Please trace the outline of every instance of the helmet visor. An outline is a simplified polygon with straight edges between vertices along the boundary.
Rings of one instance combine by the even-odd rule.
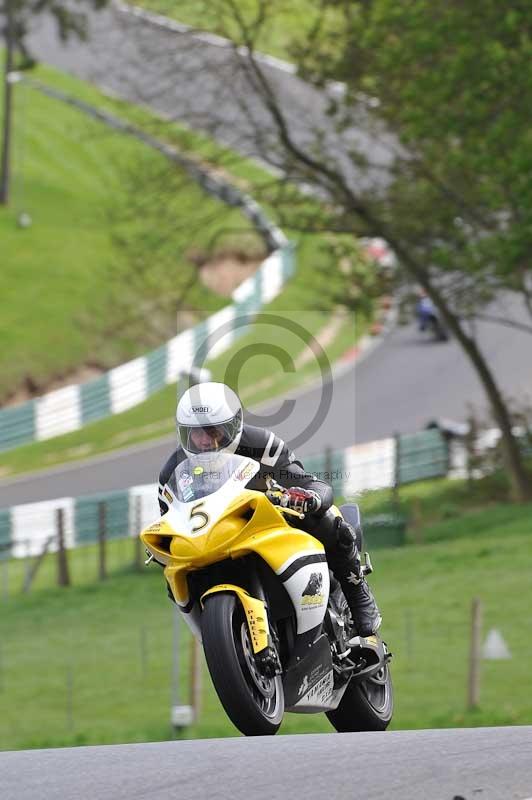
[[[220,451],[230,446],[240,432],[242,416],[240,410],[232,419],[226,422],[215,425],[207,426],[196,426],[178,425],[178,434],[180,442],[184,450],[190,453],[199,454],[199,453]]]

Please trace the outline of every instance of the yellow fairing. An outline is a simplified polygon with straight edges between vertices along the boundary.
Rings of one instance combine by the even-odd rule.
[[[251,638],[254,653],[260,652],[269,645],[269,629],[266,610],[263,602],[258,599],[252,597],[242,588],[232,584],[220,584],[213,587],[203,594],[201,598],[201,602],[203,607],[205,598],[213,594],[223,592],[232,592],[237,595],[245,611]]]
[[[239,558],[254,552],[258,554],[275,572],[279,572],[285,563],[298,554],[324,553],[323,545],[314,537],[289,525],[279,510],[260,492],[244,489],[240,496],[227,507],[223,515],[206,533],[194,536],[174,530],[170,525],[171,513],[164,515],[161,520],[142,532],[141,539],[157,560],[166,565],[164,573],[177,603],[184,606],[189,600],[187,577],[189,572],[229,558]]]

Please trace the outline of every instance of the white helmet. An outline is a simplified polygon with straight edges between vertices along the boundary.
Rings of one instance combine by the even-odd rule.
[[[231,388],[222,383],[204,382],[193,386],[184,392],[178,403],[176,416],[178,439],[187,455],[209,452],[219,452],[234,453],[238,446],[243,429],[242,407],[238,397]]]

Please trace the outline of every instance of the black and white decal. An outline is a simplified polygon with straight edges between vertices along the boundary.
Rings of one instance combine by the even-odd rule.
[[[285,446],[284,441],[280,439],[272,433],[270,433],[267,443],[260,460],[263,465],[270,466],[275,466]]]
[[[283,584],[291,599],[296,614],[298,634],[304,633],[319,626],[322,622],[325,615],[329,593],[329,570],[325,554],[314,549],[305,553],[299,553],[288,560],[276,572]]]
[[[333,671],[330,670],[316,682],[312,683],[308,676],[305,677],[298,693],[300,697],[295,706],[296,710],[305,707],[318,709],[323,707],[327,708],[332,698],[334,682]]]

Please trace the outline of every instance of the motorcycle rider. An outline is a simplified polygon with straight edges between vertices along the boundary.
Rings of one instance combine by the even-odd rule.
[[[437,339],[444,341],[448,340],[448,335],[440,315],[436,307],[423,288],[417,289],[417,298],[415,312],[418,322],[418,328],[421,333],[431,327]]]
[[[428,326],[430,319],[435,317],[437,312],[432,301],[423,289],[419,289],[417,293],[418,297],[416,305],[416,314],[418,321],[419,330],[424,331]]]
[[[284,442],[271,431],[244,423],[242,407],[239,399],[232,389],[221,383],[205,382],[194,385],[184,392],[178,403],[176,417],[178,436],[178,446],[160,472],[158,497],[161,515],[168,510],[164,490],[178,464],[191,455],[225,452],[249,457],[260,463],[262,468],[248,484],[246,488],[267,492],[266,477],[270,476],[289,492],[282,498],[291,509],[305,514],[305,519],[292,523],[313,535],[323,544],[330,569],[340,584],[347,601],[358,635],[368,636],[376,632],[381,623],[381,617],[372,593],[363,574],[354,530],[342,517],[333,511],[333,489],[328,483],[305,471],[302,464]]]

